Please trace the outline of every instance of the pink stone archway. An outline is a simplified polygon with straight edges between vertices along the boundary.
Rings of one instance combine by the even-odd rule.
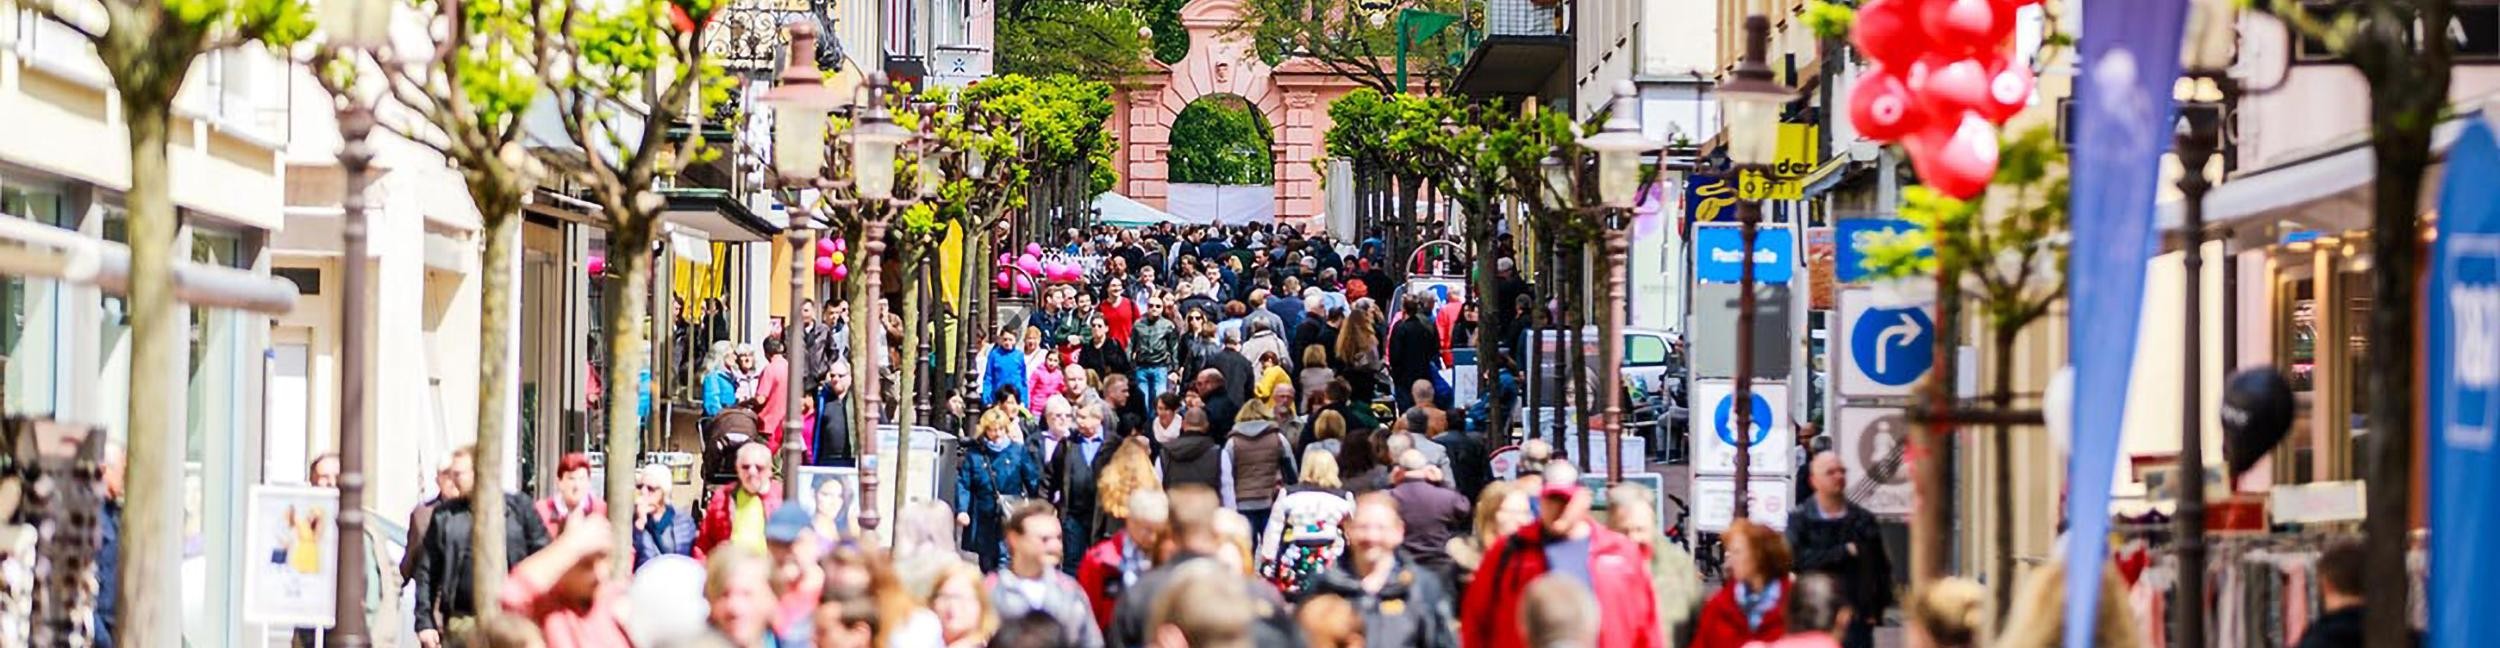
[[[1261,61],[1246,34],[1228,32],[1246,10],[1240,0],[1194,0],[1181,10],[1180,21],[1190,34],[1191,50],[1179,64],[1153,64],[1166,72],[1131,80],[1115,93],[1116,110],[1109,126],[1124,136],[1113,158],[1122,171],[1121,193],[1158,208],[1166,208],[1169,195],[1168,157],[1171,128],[1180,111],[1199,98],[1219,94],[1238,95],[1257,108],[1273,130],[1272,134],[1277,217],[1287,223],[1313,228],[1326,207],[1319,168],[1313,163],[1324,154],[1323,136],[1332,124],[1326,109],[1333,100],[1360,86],[1313,61],[1295,58],[1270,66]]]

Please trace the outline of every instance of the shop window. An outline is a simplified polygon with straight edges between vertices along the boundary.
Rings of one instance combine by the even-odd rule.
[[[56,412],[55,392],[62,355],[59,300],[62,288],[60,282],[12,276],[0,277],[0,410],[10,415],[42,415]],[[61,226],[70,221],[66,196],[59,190],[26,186],[0,186],[0,213],[50,226]]]

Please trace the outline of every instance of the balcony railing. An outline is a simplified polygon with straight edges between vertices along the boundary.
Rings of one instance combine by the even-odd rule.
[[[1567,0],[1543,4],[1530,0],[1483,0],[1481,4],[1482,14],[1482,36],[1555,36],[1569,34],[1568,21],[1570,4]]]

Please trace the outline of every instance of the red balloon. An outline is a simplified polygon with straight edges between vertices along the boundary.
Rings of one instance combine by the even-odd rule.
[[[1965,58],[1929,68],[1916,89],[1916,97],[1922,108],[1932,115],[1955,115],[1965,110],[1980,109],[1988,100],[1989,81],[1987,69],[1979,60]]]
[[[1984,192],[1997,167],[1999,152],[1996,127],[1978,114],[1967,112],[1961,115],[1956,125],[1936,124],[1908,138],[1914,167],[1922,184],[1956,198],[1967,199]]]
[[[1848,116],[1852,125],[1861,136],[1877,141],[1892,142],[1920,129],[1925,123],[1927,114],[1899,76],[1880,64],[1873,65],[1851,90]]]
[[[604,275],[607,268],[606,260],[604,256],[595,255],[587,257],[585,265],[587,273],[592,276]]]
[[[1919,5],[1942,0],[1871,0],[1858,9],[1851,32],[1852,43],[1870,58],[1898,69],[1907,67],[1932,48],[1929,37],[1919,21]]]
[[[2011,8],[2002,6],[1991,0],[1929,0],[1919,8],[1919,23],[1938,51],[1957,54],[1973,52],[2001,46],[2012,31],[2014,24]]]
[[[2028,67],[2001,60],[1991,66],[1986,100],[1975,109],[1993,123],[2001,125],[2028,106],[2036,85],[2036,79]]]

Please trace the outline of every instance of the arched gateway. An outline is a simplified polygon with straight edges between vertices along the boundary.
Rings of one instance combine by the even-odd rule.
[[[1152,63],[1162,72],[1133,79],[1114,94],[1119,103],[1109,126],[1125,136],[1114,157],[1122,172],[1121,192],[1146,204],[1166,209],[1171,192],[1168,165],[1172,128],[1181,111],[1199,98],[1214,95],[1238,95],[1256,110],[1272,128],[1276,213],[1281,222],[1313,227],[1325,208],[1320,170],[1312,163],[1324,154],[1323,135],[1332,124],[1326,109],[1333,100],[1360,86],[1315,61],[1291,57],[1272,67],[1261,61],[1247,34],[1229,32],[1247,10],[1240,0],[1195,0],[1182,9],[1179,22],[1189,31],[1191,47],[1185,59],[1175,64]]]

